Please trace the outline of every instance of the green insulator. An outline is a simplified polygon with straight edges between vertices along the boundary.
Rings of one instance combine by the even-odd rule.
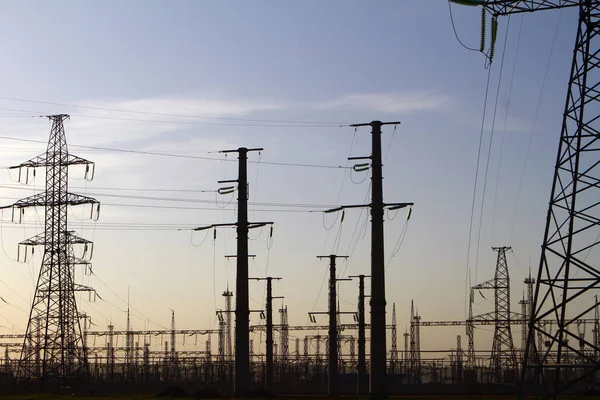
[[[481,16],[481,37],[480,48],[480,52],[483,52],[485,48],[486,30],[486,11],[483,7],[482,9]]]
[[[496,43],[498,24],[497,19],[495,16],[492,18],[491,27],[491,45],[489,59],[490,57],[490,63],[492,62],[494,57],[495,51],[495,43]]]

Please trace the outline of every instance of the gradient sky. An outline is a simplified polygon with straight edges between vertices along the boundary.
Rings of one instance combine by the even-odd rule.
[[[213,245],[213,233],[191,232],[192,226],[235,221],[232,197],[189,191],[218,189],[217,180],[236,179],[237,165],[214,151],[242,147],[264,147],[264,153],[250,155],[249,175],[251,220],[275,222],[271,244],[267,229],[252,231],[250,276],[280,276],[273,293],[284,296],[291,324],[308,324],[307,311],[326,311],[326,262],[315,257],[335,252],[352,257],[339,265],[339,276],[369,273],[369,231],[365,232],[366,212],[348,210],[340,228],[340,219],[317,211],[332,205],[364,203],[370,182],[365,175],[338,168],[297,167],[265,164],[271,162],[347,166],[346,157],[370,155],[370,130],[336,126],[378,120],[402,120],[401,126],[384,128],[384,196],[388,202],[411,201],[416,203],[402,241],[407,216],[404,210],[386,220],[386,246],[388,318],[396,302],[400,331],[407,325],[412,298],[424,320],[465,319],[465,286],[492,278],[496,260],[490,246],[513,246],[507,258],[511,275],[513,309],[517,312],[528,267],[537,268],[576,28],[576,13],[571,10],[502,18],[491,72],[468,265],[469,227],[488,72],[483,54],[462,48],[454,36],[446,1],[227,1],[130,1],[0,2],[0,82],[0,166],[16,165],[45,151],[45,144],[6,140],[16,138],[46,141],[49,133],[47,120],[31,116],[71,113],[67,128],[71,153],[97,162],[95,181],[85,183],[82,170],[72,169],[71,191],[93,196],[103,203],[99,222],[82,221],[90,209],[72,209],[70,227],[95,242],[92,277],[77,271],[77,281],[94,287],[103,300],[80,297],[80,308],[91,316],[96,329],[104,329],[109,321],[124,329],[128,292],[135,329],[168,327],[171,309],[175,310],[178,328],[207,328],[216,326],[215,309],[223,306],[222,291],[235,286],[235,261],[223,257],[235,251],[235,231],[220,229]],[[1,323],[4,331],[23,332],[40,262],[39,252],[25,264],[16,262],[18,242],[41,231],[42,211],[28,210],[23,225],[11,224],[9,212],[3,212],[0,260]],[[452,6],[457,32],[467,46],[480,47],[480,9]],[[16,172],[0,171],[1,199],[4,205],[43,189],[43,174],[27,186],[16,185]],[[423,348],[450,348],[463,330],[423,331]],[[217,160],[185,159],[85,149],[76,145],[200,156]],[[340,305],[345,312],[356,309],[357,284],[340,284]],[[251,308],[263,308],[264,284],[251,282]],[[475,314],[492,311],[491,295],[478,298]],[[326,122],[322,124],[251,122],[247,120]],[[149,208],[139,206],[193,207],[197,209]],[[398,253],[390,260],[393,248],[401,242]],[[187,200],[161,201],[147,197]],[[281,207],[283,203],[310,207]],[[174,189],[169,192],[139,189]]]

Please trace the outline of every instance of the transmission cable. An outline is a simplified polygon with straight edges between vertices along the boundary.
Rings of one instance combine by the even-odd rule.
[[[453,30],[455,36],[458,42],[466,49],[470,51],[474,51],[479,52],[480,50],[478,49],[469,47],[464,44],[459,37],[457,33],[453,17],[452,6],[451,8],[451,3],[452,2],[448,1],[449,12],[451,23]]]
[[[469,291],[469,287],[472,286],[471,282],[472,282],[470,266],[470,257],[472,236],[475,205],[477,190],[481,153],[484,133],[486,110],[487,112],[487,104],[489,92],[489,87],[492,68],[488,68],[488,73],[485,93],[481,126],[477,158],[474,181],[471,208],[469,229],[467,250],[466,265],[465,288],[466,302],[468,302]],[[465,315],[466,313],[467,303],[465,303]]]
[[[111,292],[125,304],[129,303],[125,300],[119,295],[108,285],[93,271],[91,271],[91,274],[97,278],[99,282],[103,284]],[[155,325],[164,329],[168,329],[166,327],[160,324],[153,321],[138,310],[136,308],[132,307],[131,308],[131,309],[138,313],[141,316],[149,321],[153,322]]]
[[[477,280],[478,263],[479,259],[480,245],[480,241],[483,222],[484,210],[486,196],[487,182],[492,149],[495,130],[496,117],[500,91],[503,74],[503,70],[508,39],[509,28],[511,19],[511,15],[508,16],[505,38],[503,46],[503,50],[499,74],[494,107],[489,143],[488,147],[482,194],[478,229],[476,249],[475,270],[475,276]]]
[[[521,13],[521,18],[517,41],[510,82],[506,109],[504,117],[503,130],[501,136],[501,141],[499,153],[498,166],[496,173],[496,179],[495,183],[493,204],[492,211],[492,243],[494,243],[495,224],[496,216],[496,207],[498,192],[500,172],[501,170],[505,136],[506,136],[506,130],[511,103],[511,98],[519,52],[524,21],[524,17]],[[508,26],[507,28],[507,36],[508,34]]]
[[[344,125],[348,123],[337,122],[317,121],[280,120],[254,119],[227,117],[221,117],[205,115],[181,114],[155,112],[136,110],[127,110],[123,109],[93,106],[79,105],[64,103],[46,101],[32,100],[9,97],[0,97],[1,100],[5,100],[41,104],[52,105],[64,107],[80,108],[125,113],[163,116],[200,119],[210,119],[232,121],[254,122],[286,124],[328,125]]]
[[[224,161],[237,162],[237,160],[233,160],[211,157],[187,155],[182,154],[158,152],[113,148],[106,147],[85,145],[69,144],[69,147],[114,152],[152,156],[168,157],[197,160],[218,161]],[[347,166],[335,165],[320,165],[316,164],[294,163],[281,162],[259,161],[264,165],[285,166],[311,168],[342,169],[347,169]],[[5,140],[26,142],[31,143],[38,143],[47,145],[47,141],[32,139],[19,138],[4,136],[0,136],[0,139]],[[256,163],[258,161],[248,160],[248,163]]]
[[[536,107],[532,128],[529,133],[529,135],[525,158],[522,168],[517,193],[517,197],[513,214],[511,232],[511,242],[512,242],[518,208],[526,169],[531,148],[533,135],[537,124],[540,109],[548,74],[556,43],[563,14],[563,9],[561,9],[559,15],[548,59],[546,65]]]

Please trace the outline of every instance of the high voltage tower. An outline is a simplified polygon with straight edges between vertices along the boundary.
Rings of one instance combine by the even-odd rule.
[[[339,332],[338,315],[343,313],[339,311],[336,304],[337,300],[337,282],[342,281],[348,281],[352,279],[341,279],[336,277],[336,262],[337,258],[349,258],[346,256],[340,256],[332,254],[327,256],[318,256],[319,259],[326,258],[330,259],[329,298],[329,310],[326,312],[310,312],[309,315],[312,321],[315,322],[314,314],[327,314],[329,317],[328,342],[328,395],[335,396],[339,394],[338,346]]]
[[[22,170],[46,167],[46,188],[45,192],[25,198],[5,208],[13,207],[13,217],[16,210],[21,215],[26,207],[45,207],[45,232],[19,243],[27,248],[31,246],[44,246],[42,262],[30,313],[17,373],[18,378],[29,380],[39,380],[42,389],[46,383],[58,382],[63,385],[73,379],[85,379],[88,371],[80,320],[75,297],[76,291],[94,291],[89,287],[74,283],[75,266],[88,264],[85,255],[91,242],[78,236],[72,231],[68,230],[67,219],[68,207],[73,205],[92,204],[99,212],[99,204],[95,199],[68,192],[68,170],[70,165],[84,165],[86,169],[86,178],[93,179],[93,163],[68,153],[64,127],[64,122],[70,116],[63,114],[48,116],[52,124],[46,153],[12,168]],[[83,258],[75,257],[73,245],[78,244],[85,246]]]
[[[272,296],[272,280],[279,280],[282,278],[276,277],[269,277],[271,276],[263,278],[249,278],[252,280],[266,280],[266,302],[265,306],[266,314],[266,339],[265,343],[266,347],[265,374],[266,375],[264,383],[267,390],[271,388],[273,381],[273,347],[274,343],[273,338],[273,314],[272,299],[280,299],[284,296]],[[282,323],[288,321],[281,321],[282,329],[285,328]],[[287,307],[286,310],[286,319],[287,317]]]
[[[495,308],[495,328],[492,348],[491,363],[496,375],[496,379],[500,382],[504,379],[501,375],[502,370],[517,371],[517,360],[511,331],[510,290],[509,274],[506,259],[506,251],[511,247],[495,247],[492,249],[498,253],[494,281],[494,290],[495,296],[494,300]]]
[[[195,228],[196,231],[225,226],[235,226],[237,234],[236,275],[236,290],[235,297],[236,301],[235,316],[235,367],[234,396],[241,397],[248,393],[250,384],[250,367],[249,310],[248,267],[248,230],[271,224],[273,222],[248,222],[248,193],[247,160],[248,152],[263,151],[262,147],[250,149],[242,147],[235,150],[225,150],[220,152],[225,154],[234,152],[238,153],[239,160],[238,167],[238,179],[219,181],[219,183],[237,183],[238,199],[238,219],[236,223],[213,224],[212,225]],[[235,189],[228,186],[227,190]]]
[[[232,300],[233,294],[228,288],[222,295],[225,299],[225,313],[226,313],[224,330],[225,342],[224,350],[226,359],[230,361],[233,355],[232,336],[233,329],[232,326]]]
[[[358,323],[358,353],[357,376],[357,395],[366,394],[368,391],[368,387],[366,363],[366,358],[365,311],[365,286],[364,282],[365,278],[369,278],[369,275],[362,275],[349,276],[349,278],[359,278],[359,284],[358,307],[356,319]]]
[[[594,356],[598,351],[598,344],[579,336],[576,327],[579,320],[592,314],[598,305],[598,301],[589,301],[591,291],[600,287],[600,270],[597,266],[597,253],[588,258],[600,243],[600,175],[599,146],[600,134],[598,117],[600,100],[597,95],[600,82],[599,34],[600,0],[545,0],[528,1],[506,0],[501,1],[459,0],[462,4],[480,5],[496,20],[497,16],[577,6],[579,18],[559,145],[534,296],[522,373],[522,397],[532,393],[557,398],[560,393],[586,390],[590,387],[597,388],[598,384],[595,378],[600,364]],[[537,348],[535,339],[538,334],[543,338],[544,348]],[[551,319],[557,328],[553,330],[541,321]]]
[[[371,298],[370,302],[371,310],[371,331],[370,354],[371,358],[370,383],[370,399],[375,400],[387,398],[387,368],[386,309],[384,231],[384,209],[394,210],[410,206],[414,203],[384,203],[383,192],[382,152],[381,143],[382,125],[397,125],[401,122],[391,122],[371,121],[373,122],[350,125],[355,128],[367,126],[372,127],[371,134],[372,155],[364,157],[350,157],[349,160],[370,160],[371,172],[371,203],[364,205],[346,205],[325,211],[327,213],[338,211],[348,208],[370,208],[371,218]]]
[[[498,253],[495,271],[494,278],[483,283],[474,286],[471,290],[480,290],[490,289],[494,291],[494,312],[478,316],[477,319],[485,319],[493,321],[495,326],[490,363],[494,374],[495,381],[498,383],[504,382],[503,372],[508,371],[514,373],[517,369],[517,360],[511,330],[511,320],[520,320],[525,316],[511,314],[510,305],[510,285],[508,267],[506,259],[506,252],[511,247],[493,247],[492,249]],[[470,314],[471,321],[468,326],[473,326],[475,318]],[[473,339],[470,335],[470,345],[473,345]],[[472,354],[475,350],[471,348],[469,350]],[[472,335],[473,331],[468,332]]]

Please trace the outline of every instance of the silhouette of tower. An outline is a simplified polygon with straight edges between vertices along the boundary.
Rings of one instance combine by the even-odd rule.
[[[284,363],[288,361],[289,351],[289,334],[288,313],[287,306],[283,307],[283,306],[279,309],[280,317],[280,327],[281,359]]]
[[[46,168],[46,191],[26,198],[4,208],[12,207],[14,221],[16,209],[20,217],[26,207],[45,207],[45,232],[19,243],[27,249],[31,246],[44,246],[42,262],[27,326],[22,352],[17,371],[17,376],[22,379],[39,379],[42,386],[50,379],[64,383],[65,379],[87,377],[87,362],[75,296],[75,291],[93,291],[93,289],[74,283],[74,265],[90,264],[85,259],[87,253],[91,254],[91,242],[78,236],[67,228],[67,210],[70,205],[92,204],[91,218],[98,215],[100,205],[95,199],[68,192],[68,168],[72,165],[86,165],[85,178],[91,180],[94,174],[93,162],[68,154],[65,132],[63,122],[70,116],[63,114],[48,116],[52,125],[46,153],[11,168],[19,170],[19,178],[23,169]],[[83,258],[77,258],[74,253],[74,244],[84,245]]]
[[[224,353],[227,360],[233,360],[233,354],[232,335],[233,331],[232,318],[232,302],[233,292],[229,291],[229,287],[227,290],[222,294],[225,298],[225,308],[226,310],[224,332],[225,340],[224,347],[225,345]]]
[[[491,362],[491,366],[495,372],[496,378],[498,382],[503,382],[502,371],[506,369],[516,371],[517,363],[515,351],[511,332],[510,291],[509,275],[507,265],[505,252],[511,247],[495,247],[492,249],[498,253],[497,262],[493,286],[495,293],[495,329],[492,348]]]
[[[392,320],[391,338],[392,340],[391,344],[390,365],[391,372],[395,374],[398,362],[397,338],[397,327],[396,312],[395,303],[393,303]]]

